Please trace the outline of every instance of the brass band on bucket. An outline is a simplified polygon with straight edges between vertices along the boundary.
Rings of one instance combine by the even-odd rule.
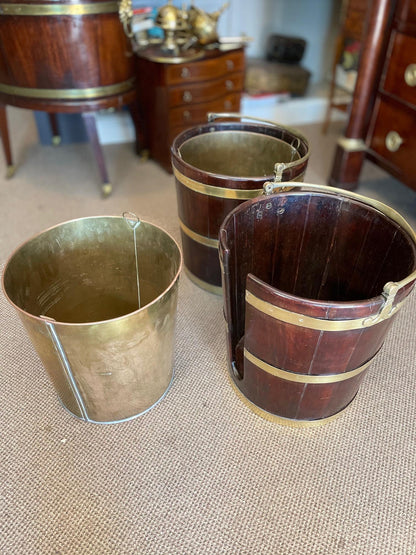
[[[68,89],[44,89],[24,87],[14,86],[0,83],[0,93],[31,98],[63,100],[77,100],[102,98],[126,92],[134,87],[135,78],[129,80],[111,85],[90,88]]]
[[[309,316],[299,313],[292,312],[262,300],[257,297],[250,292],[246,290],[246,302],[261,312],[277,320],[290,324],[319,331],[328,331],[332,332],[359,329],[367,327],[379,323],[383,320],[377,320],[371,321],[371,317],[357,318],[345,320],[330,320]],[[404,301],[396,305],[396,311],[386,315],[384,319],[388,319],[397,312],[398,308],[402,305]]]
[[[184,265],[184,270],[189,279],[199,287],[211,293],[218,295],[222,295],[222,288],[221,286],[217,286],[207,282],[199,278],[194,274],[185,266]]]
[[[261,360],[246,349],[244,349],[244,355],[247,360],[255,365],[265,372],[274,376],[288,381],[307,384],[326,384],[344,381],[352,378],[358,375],[362,372],[373,362],[373,358],[371,359],[361,366],[350,371],[337,374],[329,374],[313,375],[301,374],[281,369],[271,365]]]
[[[274,414],[261,408],[246,397],[238,387],[228,371],[228,376],[235,392],[241,401],[253,412],[264,419],[280,425],[296,428],[310,428],[322,426],[335,420],[340,416],[348,409],[351,402],[345,407],[336,413],[328,417],[319,419],[311,420],[291,419]]]
[[[218,248],[219,240],[207,237],[199,234],[195,232],[189,228],[179,219],[180,227],[184,234],[188,236],[189,238],[202,245],[211,248]]]
[[[42,4],[20,3],[18,4],[0,3],[0,14],[5,15],[38,16],[48,16],[67,15],[74,16],[91,15],[118,12],[118,1],[112,1],[108,2],[102,2],[79,4]]]
[[[263,189],[234,189],[207,185],[187,177],[174,167],[173,168],[173,172],[178,181],[186,187],[198,193],[214,197],[230,199],[247,200],[257,197],[263,193]]]

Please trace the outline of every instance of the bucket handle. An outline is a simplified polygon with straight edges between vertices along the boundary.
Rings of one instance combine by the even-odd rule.
[[[265,182],[263,186],[264,195],[268,196],[274,193],[282,192],[298,188],[302,188],[325,192],[337,196],[341,196],[360,201],[367,205],[380,211],[394,221],[407,232],[416,245],[416,233],[407,221],[399,213],[389,206],[377,200],[343,189],[325,185],[304,183],[300,182]],[[407,285],[416,279],[416,269],[405,278],[396,282],[388,282],[384,285],[382,293],[384,300],[379,312],[363,321],[363,327],[367,327],[379,323],[395,314],[402,304],[400,303],[394,307],[394,303],[397,293]]]
[[[141,295],[140,291],[139,268],[137,248],[137,244],[136,229],[140,226],[141,222],[140,218],[132,212],[125,211],[121,214],[127,225],[133,230],[134,250],[135,257],[136,275],[137,292],[138,304],[138,308],[141,309]]]
[[[292,148],[292,157],[289,163],[277,162],[274,167],[274,182],[279,184],[282,180],[283,172],[294,165],[299,163],[299,160],[293,161],[293,159],[299,148],[301,143],[300,136],[307,143],[306,139],[296,130],[289,127],[284,128],[296,135],[295,139],[289,144]],[[280,125],[273,121],[246,115],[236,112],[222,112],[218,113],[214,112],[207,112],[207,118],[208,122],[212,122],[218,119],[228,118],[233,119],[248,120],[268,125],[272,127],[281,128]],[[309,158],[307,154],[304,158]]]
[[[230,118],[231,119],[244,119],[257,122],[266,124],[275,127],[281,127],[275,122],[268,120],[251,116],[247,116],[243,114],[236,112],[222,112],[218,113],[214,112],[207,112],[207,118],[208,122],[212,122],[218,119]]]

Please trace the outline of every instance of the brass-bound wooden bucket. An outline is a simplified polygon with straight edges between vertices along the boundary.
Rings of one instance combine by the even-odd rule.
[[[188,276],[201,287],[215,293],[221,294],[221,273],[218,258],[218,234],[221,223],[227,214],[241,203],[262,193],[264,182],[268,180],[281,181],[302,181],[305,173],[309,156],[309,146],[307,141],[299,132],[272,122],[255,120],[250,122],[236,121],[213,122],[188,129],[177,136],[172,144],[172,164],[176,182],[177,199],[185,266]],[[245,119],[250,120],[255,119],[236,114],[207,114],[210,121],[220,117]]]
[[[80,0],[68,2],[64,0],[32,0],[28,2],[19,2],[15,0],[3,0],[1,4],[0,31],[1,40],[0,59],[0,101],[5,104],[35,110],[44,110],[52,112],[80,112],[112,107],[116,108],[132,102],[136,98],[134,60],[130,43],[123,30],[119,15],[119,2],[112,0]]]
[[[148,410],[165,395],[173,376],[173,349],[178,283],[182,260],[180,249],[174,239],[159,227],[127,214],[123,217],[103,216],[73,220],[46,230],[23,244],[8,260],[3,275],[3,287],[6,297],[17,311],[53,383],[61,402],[74,415],[88,422],[112,423],[130,419]]]
[[[395,211],[380,202],[346,191],[319,185],[284,183],[289,189],[248,201],[229,214],[221,226],[219,250],[223,268],[224,310],[228,332],[228,358],[232,382],[236,390],[254,411],[267,419],[294,426],[314,426],[328,421],[338,416],[354,398],[369,366],[380,349],[397,312],[413,288],[416,278],[416,234],[408,223]],[[277,185],[265,184],[266,193],[272,193]]]

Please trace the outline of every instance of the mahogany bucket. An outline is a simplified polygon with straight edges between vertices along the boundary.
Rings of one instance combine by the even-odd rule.
[[[180,249],[172,237],[155,225],[140,220],[126,212],[123,217],[103,216],[73,220],[48,229],[21,245],[7,261],[3,275],[3,289],[6,297],[18,313],[63,405],[75,416],[87,422],[113,423],[131,419],[148,410],[165,396],[173,377],[173,350],[178,284],[182,261]]]
[[[208,114],[209,123],[194,127],[184,131],[175,138],[171,149],[173,171],[175,175],[178,209],[186,274],[199,286],[214,293],[221,294],[221,273],[218,256],[218,235],[220,226],[226,215],[244,201],[260,195],[265,181],[302,181],[307,166],[309,155],[308,141],[297,131],[277,124],[236,114]],[[231,121],[213,122],[218,118],[235,118],[254,121]]]
[[[24,3],[14,0],[3,0],[1,6],[0,29],[1,42],[0,57],[0,99],[2,103],[28,109],[55,112],[80,112],[112,107],[116,108],[133,101],[136,94],[135,86],[134,59],[130,43],[124,32],[119,13],[119,2],[114,0],[78,0],[69,2],[58,0],[33,0]]]
[[[382,203],[342,189],[294,182],[280,185],[281,190],[275,194],[276,184],[265,184],[266,195],[243,203],[227,216],[220,229],[219,244],[224,293],[224,311],[226,322],[229,371],[236,392],[257,414],[282,424],[297,426],[314,426],[330,421],[342,413],[354,398],[369,366],[380,349],[399,309],[413,288],[416,278],[416,234],[402,216]]]

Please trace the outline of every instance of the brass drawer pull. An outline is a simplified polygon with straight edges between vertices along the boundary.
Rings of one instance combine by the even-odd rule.
[[[416,64],[410,64],[406,67],[405,71],[404,76],[405,81],[409,86],[414,87],[416,86]]]
[[[187,110],[186,109],[183,113],[183,117],[185,121],[189,121],[191,118],[191,113]]]
[[[226,80],[225,85],[226,85],[226,89],[228,90],[232,90],[234,86],[233,81],[229,80]]]
[[[182,78],[186,78],[190,77],[190,71],[187,67],[183,67],[181,71],[181,76]]]
[[[226,66],[228,70],[233,70],[234,68],[234,64],[233,60],[227,59],[226,62]]]
[[[191,92],[187,91],[186,90],[183,94],[183,101],[186,102],[191,102],[192,100],[192,96]]]
[[[386,136],[385,141],[385,145],[387,149],[391,152],[395,152],[399,150],[400,147],[404,141],[402,137],[395,131],[390,131]]]

